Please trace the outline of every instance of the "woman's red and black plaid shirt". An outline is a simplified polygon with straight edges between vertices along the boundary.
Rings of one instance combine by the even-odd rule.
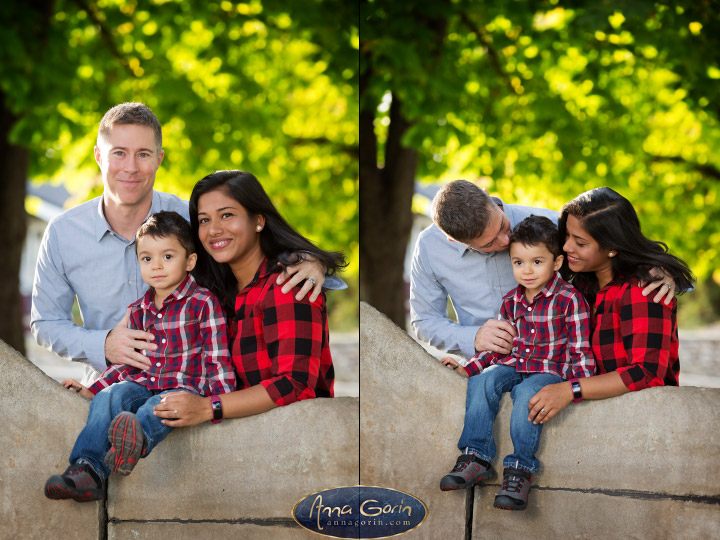
[[[238,389],[261,384],[275,403],[281,407],[300,400],[322,397],[333,397],[334,371],[329,345],[329,335],[324,294],[320,294],[315,302],[310,302],[307,295],[301,302],[295,299],[296,289],[287,294],[281,293],[281,287],[275,284],[279,267],[269,269],[267,258],[260,266],[252,282],[239,293],[236,299],[231,352],[238,379]]]
[[[649,387],[669,385],[677,386],[679,377],[678,334],[676,315],[677,302],[674,298],[669,305],[652,302],[652,295],[644,296],[636,279],[626,281],[614,281],[599,291],[595,303],[596,307],[592,322],[593,330],[591,342],[599,373],[617,371],[629,390],[634,391]]]

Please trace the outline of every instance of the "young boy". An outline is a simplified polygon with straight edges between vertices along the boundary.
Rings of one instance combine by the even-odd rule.
[[[503,392],[511,392],[513,403],[510,431],[515,451],[503,460],[503,483],[493,505],[497,508],[522,511],[526,508],[533,473],[537,471],[540,462],[535,458],[543,425],[528,420],[529,413],[528,402],[540,388],[549,384],[594,375],[595,365],[589,341],[590,333],[588,305],[580,293],[561,278],[559,272],[563,259],[557,228],[548,218],[531,215],[517,225],[510,238],[510,254],[514,277],[520,285],[503,298],[500,317],[514,325],[516,329],[512,352],[506,355],[485,351],[479,353],[464,367],[451,358],[444,358],[442,362],[470,379],[468,383],[464,427],[458,446],[462,452],[451,472],[442,478],[440,486],[443,491],[467,488],[494,475],[490,464],[496,453],[493,426]]]
[[[152,365],[145,370],[125,365],[113,364],[88,389],[70,378],[62,383],[92,400],[86,425],[78,437],[70,456],[70,466],[63,474],[50,476],[44,489],[46,497],[53,499],[72,499],[81,503],[104,498],[104,484],[111,471],[128,476],[141,457],[145,457],[172,430],[153,415],[153,407],[161,401],[163,392],[185,390],[204,396],[212,396],[235,390],[236,380],[228,349],[225,319],[218,299],[208,290],[198,286],[189,272],[194,268],[197,256],[189,223],[177,213],[163,211],[152,215],[143,223],[136,235],[136,251],[143,280],[151,287],[145,295],[129,306],[130,327],[153,333],[158,347],[155,352],[145,352]]]

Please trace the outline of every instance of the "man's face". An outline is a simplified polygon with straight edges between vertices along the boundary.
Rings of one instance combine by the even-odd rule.
[[[101,137],[99,143],[95,148],[95,158],[102,171],[105,199],[117,205],[140,205],[152,199],[152,191],[156,174],[165,153],[158,149],[152,128],[140,125],[115,125],[107,137]]]
[[[481,235],[466,243],[467,246],[476,251],[487,253],[506,251],[509,245],[509,237],[511,232],[511,228],[509,220],[502,210],[493,204],[490,217],[489,224]]]

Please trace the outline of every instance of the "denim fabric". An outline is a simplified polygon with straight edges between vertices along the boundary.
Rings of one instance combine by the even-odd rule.
[[[71,465],[80,459],[88,463],[104,480],[111,473],[104,463],[105,456],[109,450],[108,430],[113,419],[120,413],[124,411],[136,413],[145,434],[146,446],[144,457],[174,429],[162,424],[161,419],[153,415],[153,408],[161,401],[161,394],[183,389],[149,391],[145,386],[129,381],[123,381],[106,388],[97,394],[91,402],[87,422],[76,441],[69,459]]]
[[[463,431],[457,446],[463,451],[468,449],[482,459],[491,462],[496,453],[493,429],[494,421],[499,409],[499,403],[503,393],[510,391],[513,402],[510,430],[511,437],[514,447],[514,452],[503,459],[503,467],[516,467],[533,473],[538,470],[539,463],[535,456],[538,448],[543,425],[528,421],[529,412],[528,405],[530,399],[544,386],[564,381],[561,377],[552,374],[536,373],[532,374],[518,373],[513,366],[494,365],[468,380],[465,421]]]

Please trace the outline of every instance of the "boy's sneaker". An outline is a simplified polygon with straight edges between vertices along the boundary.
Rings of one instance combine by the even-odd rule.
[[[145,445],[145,436],[140,422],[136,415],[130,412],[121,412],[113,420],[108,431],[108,437],[111,447],[104,459],[106,466],[113,472],[126,476],[131,473],[141,456]]]
[[[531,488],[532,474],[528,471],[512,467],[505,467],[503,475],[503,481],[502,488],[495,498],[494,507],[509,510],[524,510],[527,506],[528,496]]]
[[[45,496],[53,500],[72,499],[78,502],[84,502],[100,500],[105,496],[102,482],[89,465],[85,463],[75,463],[69,467],[63,474],[51,476],[47,481],[44,488]]]
[[[468,488],[481,481],[490,478],[494,475],[490,464],[473,454],[462,454],[458,458],[452,471],[441,479],[440,488],[443,491],[455,490]]]

